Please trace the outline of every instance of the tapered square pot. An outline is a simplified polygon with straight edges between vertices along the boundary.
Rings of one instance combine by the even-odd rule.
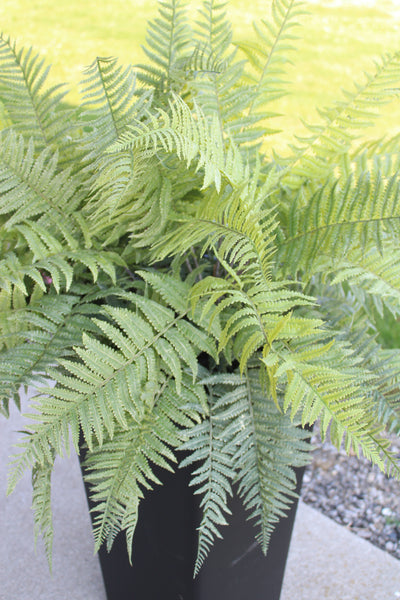
[[[179,469],[173,474],[164,471],[159,475],[164,484],[155,488],[140,504],[138,524],[133,539],[132,567],[129,563],[124,534],[118,534],[110,554],[105,548],[100,550],[100,561],[108,600],[279,600],[297,503],[293,505],[287,517],[278,524],[272,536],[268,553],[265,558],[254,538],[256,530],[244,510],[239,499],[233,498],[230,503],[232,515],[229,519],[229,526],[222,528],[223,540],[217,540],[197,577],[192,579],[197,547],[197,530],[201,517],[198,497],[193,495],[193,488],[189,488],[190,474],[189,469]],[[297,472],[299,490],[304,470],[300,468]]]

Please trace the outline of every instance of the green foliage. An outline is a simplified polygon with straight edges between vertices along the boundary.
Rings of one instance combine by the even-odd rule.
[[[188,25],[186,12],[187,8],[183,0],[168,0],[159,4],[159,16],[149,23],[146,39],[147,44],[144,48],[145,54],[151,60],[150,64],[140,65],[139,78],[143,83],[152,87],[157,91],[160,98],[178,85],[184,60],[186,56],[186,50],[189,46],[190,40],[190,29]]]
[[[290,52],[295,49],[291,41],[296,39],[291,30],[299,25],[299,18],[303,13],[302,7],[303,3],[296,0],[278,0],[272,4],[271,20],[262,20],[258,23],[254,23],[255,40],[240,43],[240,47],[244,52],[256,75],[250,72],[248,76],[255,86],[249,110],[250,113],[264,107],[266,103],[278,99],[287,93],[285,82],[283,78],[285,73],[285,63],[289,61]]]
[[[296,476],[293,467],[304,464],[306,454],[309,448],[305,440],[309,435],[287,416],[283,416],[277,411],[272,399],[266,397],[259,380],[258,367],[247,369],[244,377],[236,374],[214,375],[204,378],[201,383],[206,386],[209,404],[209,418],[186,432],[187,439],[181,448],[192,453],[183,461],[182,466],[195,463],[201,465],[195,470],[192,485],[198,486],[196,493],[203,495],[201,503],[203,515],[199,530],[198,555],[194,573],[200,569],[215,537],[221,537],[219,527],[228,524],[224,513],[231,513],[226,505],[228,496],[232,494],[232,481],[238,482],[239,494],[258,530],[257,537],[265,553],[275,523],[284,516],[295,494]]]
[[[2,339],[7,348],[2,353],[0,364],[0,371],[2,383],[1,398],[3,405],[3,411],[8,413],[8,401],[11,396],[19,403],[19,389],[21,385],[27,386],[34,381],[44,383],[47,371],[59,358],[70,355],[72,346],[82,345],[82,331],[97,331],[97,327],[91,318],[99,312],[99,307],[94,303],[90,301],[90,294],[79,295],[75,294],[48,294],[37,298],[31,297],[29,304],[20,306],[14,304],[2,313],[3,322],[2,327],[3,334]],[[12,343],[7,333],[9,327],[18,332]]]
[[[293,155],[286,160],[280,160],[286,167],[288,171],[283,174],[283,178],[290,187],[297,188],[306,177],[316,178],[324,180],[333,170],[339,159],[349,153],[352,144],[359,136],[359,131],[372,125],[379,115],[379,107],[389,102],[399,93],[398,84],[400,72],[400,51],[381,58],[376,64],[375,72],[371,74],[366,74],[364,83],[355,85],[354,91],[344,91],[344,100],[337,101],[333,106],[319,111],[323,123],[312,125],[306,125],[311,134],[304,138],[299,138],[300,145],[292,147]]]
[[[46,86],[48,70],[34,52],[21,50],[3,36],[0,47],[0,99],[6,116],[0,138],[0,361],[2,413],[8,415],[10,397],[19,403],[19,387],[33,385],[37,388],[10,473],[10,492],[26,468],[32,469],[36,536],[41,533],[50,556],[52,539],[50,484],[54,459],[73,451],[85,453],[86,475],[95,504],[94,531],[97,549],[104,543],[110,548],[118,531],[125,530],[130,557],[142,497],[163,481],[159,470],[192,465],[195,493],[200,495],[201,515],[196,573],[229,520],[228,497],[237,492],[254,523],[262,550],[266,552],[273,527],[287,512],[296,495],[296,468],[308,462],[308,428],[319,418],[322,433],[347,450],[363,454],[385,472],[400,478],[400,467],[385,434],[400,431],[398,388],[400,376],[399,349],[383,349],[376,334],[379,317],[400,314],[399,189],[398,138],[356,145],[357,131],[373,122],[380,108],[399,90],[399,54],[382,58],[373,74],[329,109],[321,110],[322,124],[309,126],[310,134],[284,158],[267,159],[260,148],[273,118],[266,105],[286,93],[285,69],[294,48],[293,28],[298,25],[304,8],[294,0],[272,0],[270,18],[255,24],[255,40],[234,46],[224,6],[207,0],[193,16],[183,0],[165,0],[149,28],[146,52],[150,64],[124,68],[111,58],[97,58],[84,74],[82,108],[66,112],[59,89]]]
[[[37,150],[50,147],[62,149],[65,144],[65,138],[70,130],[69,116],[71,111],[66,109],[61,102],[67,92],[61,90],[65,87],[60,85],[49,87],[43,94],[43,85],[45,84],[50,67],[45,65],[44,59],[33,53],[32,49],[26,50],[24,48],[18,49],[15,43],[1,34],[0,39],[0,58],[2,67],[0,78],[0,90],[1,102],[10,120],[14,131],[23,134],[27,140],[32,139]]]

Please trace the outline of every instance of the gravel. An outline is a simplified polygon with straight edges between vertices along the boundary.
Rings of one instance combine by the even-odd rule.
[[[304,476],[301,495],[305,503],[319,510],[328,517],[397,558],[400,559],[400,482],[386,476],[366,460],[353,455],[347,456],[343,449],[339,451],[328,442],[321,442],[318,432],[313,433],[312,444],[317,447],[313,452],[313,459]],[[400,439],[391,438],[391,450],[400,457]]]

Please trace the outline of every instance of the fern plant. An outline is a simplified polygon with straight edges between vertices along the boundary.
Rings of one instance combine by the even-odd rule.
[[[295,497],[295,467],[307,464],[310,448],[307,430],[319,418],[322,432],[337,445],[364,455],[390,476],[400,477],[400,467],[385,434],[400,431],[398,384],[400,377],[400,351],[381,348],[375,324],[376,314],[400,314],[400,246],[399,160],[397,139],[365,144],[359,141],[362,131],[400,88],[400,52],[383,58],[373,73],[330,108],[321,111],[321,123],[308,126],[310,136],[298,140],[283,157],[274,152],[271,102],[286,93],[285,69],[295,43],[293,33],[304,10],[299,0],[271,0],[271,18],[256,24],[253,42],[234,44],[223,6],[213,0],[201,2],[195,15],[184,0],[164,0],[148,31],[145,65],[124,68],[114,59],[98,57],[84,73],[81,107],[68,108],[61,88],[47,85],[48,69],[32,50],[25,50],[3,35],[0,41],[0,96],[2,120],[0,138],[0,269],[1,411],[8,416],[10,397],[19,405],[19,387],[33,385],[37,388],[9,475],[10,493],[26,468],[32,470],[36,533],[43,536],[50,559],[52,540],[50,481],[55,457],[81,451],[80,436],[86,447],[86,471],[96,509],[94,520],[96,548],[105,542],[110,548],[118,531],[125,530],[130,555],[142,498],[161,482],[154,471],[192,465],[194,493],[202,495],[196,574],[229,520],[228,497],[239,493],[264,553],[275,524],[284,516]]]

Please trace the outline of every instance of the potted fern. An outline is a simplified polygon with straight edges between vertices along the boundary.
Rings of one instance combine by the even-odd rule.
[[[257,23],[253,42],[234,45],[223,7],[212,0],[202,3],[191,20],[184,0],[165,0],[147,33],[147,64],[123,69],[114,58],[97,58],[85,72],[81,107],[71,109],[60,86],[47,87],[47,67],[33,52],[20,49],[3,35],[0,44],[1,143],[0,147],[1,291],[1,408],[7,417],[10,397],[19,405],[19,386],[33,385],[38,388],[10,472],[10,493],[25,469],[32,469],[36,533],[42,535],[50,558],[52,541],[50,482],[55,457],[82,450],[85,454],[84,468],[93,508],[93,526],[96,548],[111,547],[118,532],[125,531],[129,557],[135,544],[135,529],[143,506],[169,470],[172,487],[180,472],[190,472],[189,484],[199,498],[198,539],[194,569],[200,583],[190,597],[201,597],[202,566],[215,540],[229,530],[232,494],[243,505],[262,551],[266,554],[274,525],[288,512],[296,497],[296,471],[309,460],[308,428],[319,418],[322,434],[348,450],[362,453],[387,473],[399,477],[400,469],[385,434],[399,431],[398,386],[400,372],[399,351],[382,349],[376,336],[375,317],[384,307],[397,316],[400,310],[399,179],[397,139],[367,144],[357,143],[360,128],[375,121],[377,106],[391,100],[400,82],[400,53],[384,57],[364,82],[322,114],[320,122],[284,156],[272,154],[264,139],[270,117],[268,102],[284,95],[284,69],[302,7],[296,0],[273,0],[270,20]],[[225,593],[221,577],[217,594]]]

